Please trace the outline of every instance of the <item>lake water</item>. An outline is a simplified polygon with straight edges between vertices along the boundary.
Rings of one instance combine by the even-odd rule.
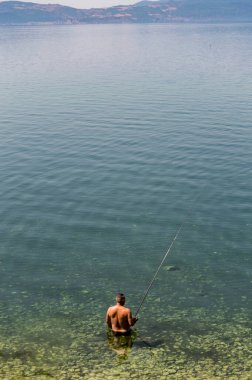
[[[34,379],[77,380],[122,379],[252,379],[252,304],[251,300],[252,280],[252,25],[244,24],[214,25],[108,25],[0,27],[0,168],[1,172],[0,309],[0,378],[9,380]],[[150,280],[182,223],[182,230],[140,311],[133,348],[116,348],[106,335],[104,316],[118,291],[125,292],[128,306],[135,312]]]

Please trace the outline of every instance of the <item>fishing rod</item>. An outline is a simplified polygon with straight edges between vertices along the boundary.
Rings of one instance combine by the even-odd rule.
[[[162,260],[156,271],[147,288],[143,296],[139,306],[135,314],[135,318],[136,317],[140,310],[155,280],[166,258],[169,254],[170,253],[173,246],[184,224],[184,222],[183,222],[178,229],[171,243]]]

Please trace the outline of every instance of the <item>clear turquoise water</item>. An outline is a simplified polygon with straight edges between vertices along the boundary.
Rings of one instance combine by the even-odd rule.
[[[0,168],[1,172],[0,315],[0,373],[3,378],[114,379],[120,370],[125,378],[220,378],[249,378],[252,366],[251,321],[252,259],[251,255],[252,197],[252,25],[94,25],[90,26],[0,27]],[[126,292],[128,304],[134,311],[179,226],[184,222],[183,228],[140,313],[135,344],[123,358],[108,347],[104,317],[107,307],[112,304],[117,291]],[[167,270],[169,265],[177,266],[176,272]]]

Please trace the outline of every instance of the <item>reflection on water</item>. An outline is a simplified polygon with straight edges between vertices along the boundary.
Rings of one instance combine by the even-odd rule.
[[[107,335],[108,345],[110,349],[116,353],[122,359],[126,359],[130,352],[135,340],[136,340],[137,336],[136,330],[132,330],[131,334],[129,335],[123,336],[114,336],[110,330],[108,332],[107,330]]]
[[[251,140],[251,71],[251,25],[89,25],[72,27],[21,27],[1,28],[0,39],[1,120],[0,139],[1,196],[0,293],[0,378],[11,380],[36,379],[128,379],[250,379],[252,369],[251,320],[251,225]],[[107,308],[113,302],[115,292],[122,291],[127,295],[127,305],[135,312],[147,286],[180,225],[186,221],[169,257],[161,270],[140,312],[133,343],[119,348],[107,338],[104,319]]]

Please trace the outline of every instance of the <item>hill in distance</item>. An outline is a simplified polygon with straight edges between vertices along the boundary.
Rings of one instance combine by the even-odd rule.
[[[49,4],[45,5],[28,2],[14,1],[6,1],[0,2],[0,24],[4,25],[27,24],[80,24],[87,23],[91,24],[102,23],[161,23],[196,22],[252,22],[252,0],[170,0],[148,1],[144,0],[133,5],[123,6],[117,6],[106,8],[80,9],[54,4]]]

